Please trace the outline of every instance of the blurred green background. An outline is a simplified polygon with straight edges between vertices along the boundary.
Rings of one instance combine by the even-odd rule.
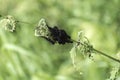
[[[59,28],[66,30],[66,31],[72,38],[73,39],[77,40],[77,32],[83,30],[86,36],[87,36],[91,43],[94,47],[95,48],[115,57],[117,53],[120,53],[120,0],[0,0],[0,14],[4,16],[9,15],[10,15],[14,16],[17,20],[21,21],[25,21],[31,23],[31,25],[27,24],[21,23],[20,22],[15,33],[12,33],[4,30],[0,28],[0,80],[104,80],[109,78],[111,70],[116,64],[117,63],[109,59],[99,55],[94,55],[94,61],[85,57],[83,59],[83,55],[77,56],[80,60],[79,64],[79,71],[76,71],[72,64],[72,60],[71,60],[69,52],[73,46],[73,44],[57,45],[59,44],[53,45],[52,45],[44,39],[40,38],[34,36],[34,31],[35,27],[38,23],[38,22],[41,18],[45,18],[50,26],[55,26],[55,25],[59,26]],[[120,80],[120,77],[116,77],[119,78],[116,80]],[[79,73],[80,70],[82,74]]]

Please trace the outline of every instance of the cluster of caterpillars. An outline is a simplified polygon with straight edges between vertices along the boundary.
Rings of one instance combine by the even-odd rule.
[[[54,28],[48,26],[47,24],[48,29],[50,32],[50,38],[44,37],[42,38],[44,38],[49,41],[49,42],[53,44],[57,43],[62,44],[69,43],[73,43],[73,41],[72,41],[70,36],[64,31],[66,30],[60,29],[59,30],[57,26],[52,27]]]

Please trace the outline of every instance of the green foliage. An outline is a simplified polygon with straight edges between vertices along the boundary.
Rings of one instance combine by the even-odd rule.
[[[95,61],[90,61],[92,60],[88,58],[85,58],[80,54],[84,52],[84,49],[83,52],[76,52],[75,44],[71,55],[73,60],[72,61],[70,57],[69,52],[72,46],[71,44],[61,45],[56,44],[54,46],[50,44],[46,41],[40,38],[34,36],[34,29],[40,19],[44,17],[49,23],[51,25],[58,25],[61,29],[65,29],[72,37],[73,39],[77,40],[77,32],[81,31],[81,30],[85,32],[85,36],[89,39],[92,45],[99,50],[100,50],[109,54],[110,55],[116,55],[112,53],[118,53],[120,50],[120,14],[119,16],[120,9],[119,11],[120,5],[120,0],[92,0],[94,1],[88,0],[70,0],[72,1],[64,0],[65,1],[59,0],[0,0],[1,5],[0,6],[0,15],[5,16],[9,14],[10,15],[14,16],[17,20],[21,21],[20,24],[19,22],[20,27],[15,26],[16,24],[14,19],[14,17],[12,22],[5,17],[5,22],[4,27],[0,24],[0,80],[89,80],[104,80],[109,78],[113,79],[115,78],[119,80],[119,74],[118,68],[115,68],[115,70],[111,71],[112,67],[115,67],[115,62],[113,61],[98,55],[93,56]],[[77,65],[78,73],[72,65],[72,62],[74,60],[76,67]],[[31,24],[25,24],[21,22],[28,22]],[[0,16],[0,20],[3,20],[4,17]],[[10,33],[12,30],[13,32],[15,28],[16,31],[14,33]],[[118,75],[116,77],[116,71]],[[1,29],[6,28],[6,30]],[[88,41],[84,38],[86,42]],[[110,74],[108,73],[113,72]],[[47,34],[42,34],[45,35]]]
[[[78,32],[78,40],[74,42],[76,42],[72,49],[71,49],[70,53],[73,64],[73,65],[79,72],[79,66],[78,67],[77,62],[79,64],[79,61],[77,61],[77,56],[79,56],[79,54],[83,54],[85,56],[86,55],[90,58],[91,57],[93,52],[93,48],[91,44],[89,43],[88,39],[84,36],[83,31],[79,31],[81,32]],[[78,57],[78,59],[79,59],[79,58]]]
[[[117,66],[112,69],[110,78],[107,80],[117,80],[117,76],[120,70],[120,66]]]
[[[119,78],[120,72],[120,64],[114,64],[114,66],[111,71],[110,74],[110,78],[106,80],[119,80],[120,76]],[[118,53],[117,56],[118,59],[120,59],[120,53]]]

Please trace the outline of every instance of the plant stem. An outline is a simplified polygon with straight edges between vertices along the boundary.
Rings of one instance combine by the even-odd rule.
[[[16,22],[28,24],[33,25],[31,23],[23,21],[19,21],[17,20]],[[0,17],[4,17],[4,16],[0,14]]]
[[[108,55],[105,53],[100,51],[93,48],[93,51],[102,55],[109,58],[110,59],[111,59],[119,63],[120,63],[120,60]],[[71,41],[78,43],[82,45],[84,45],[84,44],[78,41],[74,40]]]
[[[28,24],[33,25],[31,23],[22,21],[15,21],[18,22]]]
[[[100,51],[93,48],[94,51],[98,53],[111,59],[115,61],[120,63],[120,60],[108,55],[103,52]]]

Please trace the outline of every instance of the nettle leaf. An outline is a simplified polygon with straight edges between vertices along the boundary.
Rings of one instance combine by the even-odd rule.
[[[105,80],[119,80],[120,76],[119,77],[120,73],[120,64],[119,63],[115,63],[117,64],[114,64],[114,66],[111,71],[110,74],[110,78],[108,79]],[[117,57],[120,61],[120,53],[117,53]]]
[[[80,55],[78,52],[78,50],[76,46],[77,46],[75,43],[74,45],[70,52],[70,55],[72,62],[74,68],[80,75],[83,74],[81,68]]]
[[[93,46],[92,46],[87,38],[87,37],[84,36],[83,32],[79,31],[81,32],[78,32],[78,42],[80,43],[76,43],[79,45],[77,46],[80,51],[83,55],[88,55],[90,58],[92,56],[93,50]]]
[[[50,33],[47,26],[45,19],[40,19],[40,20],[35,30],[35,36],[42,36],[43,38],[43,36],[48,38]]]
[[[75,60],[77,51],[75,50],[77,50],[75,45],[71,50],[70,53],[70,57],[71,55],[72,62],[75,68],[76,64],[75,66]]]
[[[6,18],[1,20],[0,23],[2,27],[4,27],[5,30],[12,32],[15,30],[16,24],[16,20],[14,19],[15,18],[9,15],[6,17]]]
[[[57,43],[62,44],[69,43],[73,43],[73,41],[72,41],[70,36],[64,31],[66,30],[60,29],[56,26],[52,27],[51,27],[46,23],[45,19],[41,19],[38,24],[38,25],[35,30],[35,36],[42,37],[46,39],[48,41],[53,44]]]
[[[88,56],[90,59],[92,57],[93,49],[93,48],[89,41],[84,35],[83,31],[79,31],[81,32],[78,32],[78,39],[74,45],[70,52],[70,55],[72,60],[73,66],[74,66],[76,70],[80,71],[80,63],[81,59],[80,61],[81,57],[81,54],[85,55],[83,56]]]
[[[120,70],[120,65],[115,67],[114,67],[111,72],[111,75],[109,80],[116,80],[118,76],[117,76]]]
[[[75,45],[76,50],[83,54],[84,55],[89,55],[87,56],[91,57],[91,55],[93,52],[93,47],[90,43],[89,41],[84,35],[83,31],[79,31],[81,32],[78,32],[78,39]]]

